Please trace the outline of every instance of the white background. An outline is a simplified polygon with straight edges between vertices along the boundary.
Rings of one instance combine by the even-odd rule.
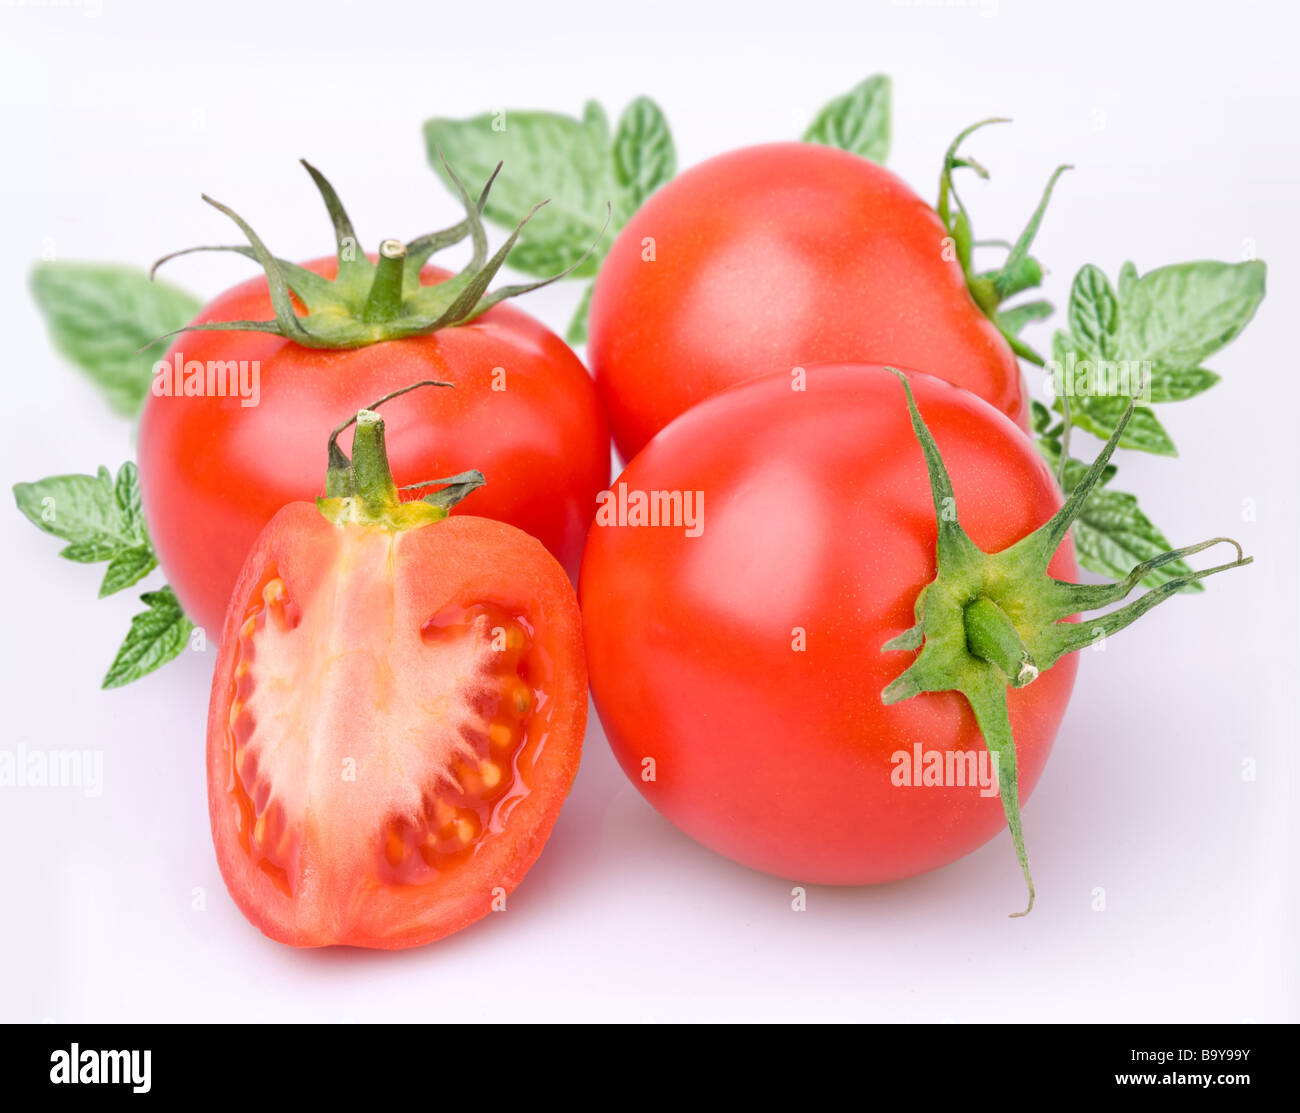
[[[1251,246],[1270,263],[1269,297],[1246,335],[1209,363],[1225,381],[1202,398],[1161,410],[1183,458],[1124,460],[1122,479],[1176,544],[1225,531],[1239,536],[1258,563],[1214,581],[1206,595],[1175,600],[1082,662],[1075,698],[1025,822],[1040,898],[1029,919],[1008,920],[1023,891],[1007,835],[941,872],[873,890],[809,889],[807,912],[791,912],[790,883],[749,872],[696,846],[652,812],[616,767],[593,717],[581,774],[545,853],[505,912],[437,945],[405,953],[297,952],[261,938],[226,897],[210,845],[202,765],[210,654],[193,654],[125,690],[101,694],[96,687],[137,605],[134,591],[96,602],[99,570],[57,560],[58,542],[3,510],[3,746],[102,750],[106,790],[95,800],[68,790],[0,790],[0,1020],[469,1020],[473,1019],[1296,1020],[1296,688],[1297,665],[1296,318],[1297,86],[1292,5],[1284,3],[945,3],[652,4],[98,3],[77,7],[4,2],[0,8],[5,409],[0,451],[4,483],[116,464],[132,453],[132,433],[50,349],[25,289],[27,267],[50,246],[62,257],[148,262],[168,250],[232,236],[201,190],[237,207],[288,258],[326,253],[330,229],[297,158],[307,155],[335,180],[369,246],[451,222],[456,208],[425,164],[420,121],[510,105],[577,112],[591,95],[615,113],[637,93],[655,96],[672,122],[682,167],[739,144],[797,136],[820,105],[874,71],[895,77],[894,169],[931,197],[942,149],[963,125],[994,114],[1016,118],[970,145],[995,179],[965,192],[983,237],[1017,232],[1055,164],[1070,161],[1035,252],[1053,265],[1047,292],[1060,304],[1077,266],[1242,258]],[[172,279],[206,295],[251,272],[244,260],[197,256],[174,265]],[[571,285],[531,297],[531,310],[562,329],[579,292]]]

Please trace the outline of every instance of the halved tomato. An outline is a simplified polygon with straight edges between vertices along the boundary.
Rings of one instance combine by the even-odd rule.
[[[288,505],[271,520],[247,558],[228,611],[212,691],[208,728],[209,803],[212,829],[223,878],[243,913],[269,937],[298,947],[340,944],[385,948],[413,946],[438,939],[505,905],[505,898],[538,857],[576,773],[585,726],[587,685],[577,602],[565,571],[536,539],[509,525],[479,517],[449,516],[424,503],[398,503],[393,490],[388,509],[379,514],[361,495]],[[360,424],[354,446],[359,465],[366,449]]]

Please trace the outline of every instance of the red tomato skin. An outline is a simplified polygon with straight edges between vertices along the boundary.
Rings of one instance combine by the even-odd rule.
[[[631,459],[659,429],[694,404],[738,382],[812,363],[847,360],[887,363],[926,371],[972,391],[1024,426],[1029,404],[1017,359],[996,327],[975,304],[935,211],[892,172],[852,153],[812,144],[778,143],[735,150],[691,168],[658,190],[619,233],[600,269],[590,309],[588,358],[622,458]]]
[[[752,868],[801,882],[858,885],[908,877],[954,862],[1006,828],[1000,800],[960,787],[899,787],[891,783],[892,756],[920,743],[926,752],[985,748],[967,702],[957,692],[926,694],[886,708],[880,693],[914,658],[914,653],[881,653],[881,644],[912,626],[915,596],[934,577],[936,529],[926,470],[897,378],[877,368],[845,365],[810,368],[807,392],[792,392],[784,374],[741,385],[680,416],[634,459],[618,481],[633,490],[703,491],[704,531],[691,539],[681,529],[592,525],[579,583],[592,693],[609,742],[629,778],[664,816],[701,844]],[[913,390],[951,473],[962,525],[985,551],[1003,548],[1032,531],[1060,506],[1060,494],[1038,452],[1011,421],[974,396],[927,375],[911,374]],[[1072,655],[1009,697],[1023,802],[1038,781],[1073,686],[1077,663]],[[1068,538],[1049,569],[1060,579],[1076,574]],[[798,630],[805,631],[806,650],[792,651]],[[655,780],[646,780],[646,759],[653,759]]]
[[[416,886],[389,889],[384,899],[339,900],[341,894],[373,888],[366,861],[332,860],[322,853],[323,830],[347,816],[312,814],[302,821],[309,832],[298,885],[308,894],[292,900],[277,888],[241,848],[229,796],[232,774],[226,740],[232,700],[236,698],[235,663],[244,613],[267,568],[276,567],[292,598],[307,598],[319,584],[332,585],[339,575],[340,533],[312,504],[299,502],[283,507],[262,532],[247,557],[229,604],[212,685],[207,730],[207,766],[210,824],[223,881],[244,916],[269,938],[296,947],[345,945],[377,949],[401,949],[437,941],[486,916],[502,893],[512,892],[541,853],[578,770],[587,713],[587,681],[576,597],[564,572],[535,539],[501,522],[463,515],[402,533],[389,588],[380,587],[411,626],[448,609],[488,599],[519,606],[538,628],[538,642],[558,679],[549,692],[546,744],[530,773],[529,791],[510,812],[506,835],[487,840],[467,867],[449,875],[436,889]],[[363,754],[368,741],[363,735],[350,750]]]
[[[422,388],[384,407],[394,478],[402,486],[478,468],[488,480],[455,511],[505,521],[539,538],[573,576],[597,495],[609,479],[609,431],[588,372],[561,339],[521,311],[502,303],[466,326],[352,350],[315,350],[257,332],[193,332],[180,335],[164,359],[260,361],[260,403],[244,408],[238,398],[149,396],[142,416],[139,440],[140,475],[146,520],[160,561],[188,616],[209,630],[218,630],[244,557],[265,524],[285,504],[323,494],[327,437],[338,424],[389,392],[427,378],[452,382],[455,388]],[[254,278],[231,289],[206,305],[197,322],[271,319],[272,311],[265,278]],[[336,274],[337,260],[328,257],[305,265],[329,278]],[[430,266],[421,277],[428,286],[450,273]],[[493,389],[503,368],[506,389]],[[352,442],[350,430],[341,440],[346,451]]]

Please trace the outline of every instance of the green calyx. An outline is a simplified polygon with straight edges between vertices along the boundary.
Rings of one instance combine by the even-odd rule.
[[[1015,747],[1008,715],[1007,691],[1033,682],[1065,655],[1118,632],[1187,585],[1217,573],[1251,563],[1237,542],[1221,536],[1140,562],[1121,582],[1087,585],[1056,580],[1047,573],[1047,567],[1104,470],[1135,408],[1132,400],[1109,441],[1059,511],[1037,530],[1003,551],[988,554],[975,545],[959,523],[951,480],[932,436],[919,414],[907,378],[894,370],[904,387],[914,430],[926,460],[938,527],[936,576],[916,597],[914,626],[883,645],[882,651],[920,651],[913,662],[881,693],[886,706],[926,692],[959,691],[968,699],[995,766],[1002,803],[1028,889],[1028,913],[1035,897],[1021,824]],[[1066,622],[1069,617],[1121,602],[1152,571],[1222,542],[1235,547],[1236,560],[1173,578],[1123,606],[1081,622]]]
[[[398,531],[422,526],[445,519],[454,505],[485,483],[484,475],[476,470],[399,488],[393,479],[387,455],[384,422],[376,408],[391,399],[425,386],[452,387],[450,383],[425,380],[386,395],[333,430],[328,442],[328,463],[325,496],[316,500],[323,517],[338,525],[354,523]],[[337,443],[343,432],[354,424],[355,428],[351,460]],[[416,500],[402,501],[401,490],[439,488]]]
[[[444,159],[445,170],[467,212],[464,219],[447,229],[421,236],[406,244],[392,239],[382,241],[375,263],[360,250],[354,228],[336,192],[322,174],[304,160],[304,165],[321,194],[334,229],[338,261],[337,277],[331,280],[271,254],[257,234],[237,213],[206,195],[202,199],[232,219],[249,242],[245,245],[194,247],[158,259],[150,273],[174,257],[201,251],[233,252],[255,260],[266,274],[275,317],[268,321],[226,321],[192,325],[176,331],[257,331],[281,336],[308,348],[345,349],[425,334],[468,323],[502,301],[553,283],[583,264],[600,237],[578,261],[555,275],[533,282],[487,290],[516,243],[520,232],[545,201],[526,214],[503,244],[490,258],[482,215],[491,188],[502,166],[498,163],[476,200]],[[420,271],[434,253],[468,238],[472,241],[473,257],[461,271],[445,281],[426,286],[419,283]],[[307,311],[301,316],[295,311],[294,295]]]
[[[1041,265],[1029,252],[1058,179],[1071,166],[1059,165],[1049,180],[1038,206],[1016,242],[974,240],[969,216],[954,187],[953,174],[956,169],[970,169],[983,180],[989,177],[988,171],[974,159],[959,154],[960,145],[975,131],[990,124],[1011,122],[1001,117],[977,122],[961,132],[946,151],[941,172],[939,196],[936,211],[952,242],[952,248],[965,276],[972,297],[981,310],[993,321],[1016,354],[1040,366],[1044,364],[1043,358],[1019,338],[1019,331],[1030,321],[1043,319],[1051,314],[1052,306],[1046,301],[1033,301],[1004,309],[1003,304],[1008,298],[1041,285],[1044,271]],[[1008,250],[1001,268],[977,273],[973,270],[973,249],[978,246],[1000,246]]]

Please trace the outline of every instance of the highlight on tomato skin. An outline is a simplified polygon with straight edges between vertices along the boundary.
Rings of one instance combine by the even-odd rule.
[[[212,690],[208,729],[209,808],[214,839],[225,884],[247,918],[271,938],[296,946],[348,945],[389,949],[423,944],[453,933],[505,904],[508,896],[540,854],[576,773],[587,716],[586,675],[577,603],[566,573],[537,540],[504,523],[460,515],[408,530],[329,521],[311,504],[297,502],[276,514],[248,556],[228,612]]]

